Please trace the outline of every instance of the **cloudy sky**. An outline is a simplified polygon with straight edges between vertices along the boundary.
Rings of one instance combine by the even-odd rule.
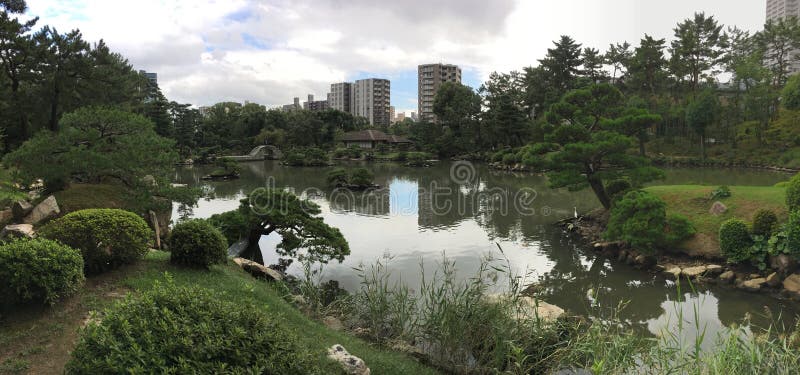
[[[637,44],[644,33],[670,39],[674,24],[700,10],[714,15],[721,23],[755,31],[765,22],[765,0],[441,0],[268,0],[260,1],[226,0],[123,1],[119,0],[28,0],[29,14],[41,17],[40,25],[50,24],[62,31],[79,27],[87,40],[96,41],[102,38],[115,50],[124,54],[136,68],[158,73],[160,86],[169,99],[204,106],[221,101],[252,101],[271,106],[289,103],[295,95],[304,100],[308,93],[324,99],[331,83],[371,77],[390,78],[392,86],[392,103],[400,111],[416,110],[416,66],[421,63],[440,62],[457,64],[463,68],[464,83],[476,88],[493,71],[508,71],[536,64],[559,35],[570,35],[584,45],[605,50],[609,43],[627,41]]]

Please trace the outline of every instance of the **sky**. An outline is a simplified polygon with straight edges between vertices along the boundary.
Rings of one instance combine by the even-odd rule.
[[[569,35],[585,46],[605,51],[610,43],[628,41],[635,46],[645,33],[658,38],[672,39],[674,25],[700,11],[713,15],[720,23],[753,31],[759,30],[765,21],[765,0],[442,0],[273,0],[260,1],[228,0],[209,1],[204,0],[28,0],[28,16],[40,16],[39,25],[51,25],[63,32],[77,28],[82,31],[85,39],[92,42],[102,39],[115,51],[124,55],[135,68],[158,73],[159,86],[170,100],[201,106],[223,101],[256,102],[270,107],[290,103],[295,96],[304,101],[309,93],[320,99],[325,98],[331,83],[366,78],[387,78],[391,80],[391,102],[398,112],[417,111],[417,64],[440,62],[459,65],[462,69],[462,83],[477,89],[492,71],[506,72],[536,65],[559,35]]]

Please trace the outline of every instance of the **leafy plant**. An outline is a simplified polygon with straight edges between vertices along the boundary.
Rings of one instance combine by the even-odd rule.
[[[365,168],[357,168],[351,172],[350,180],[350,184],[360,187],[367,187],[372,185],[373,183],[374,176],[372,172]]]
[[[204,220],[189,220],[176,225],[171,232],[168,241],[168,247],[171,253],[170,261],[173,263],[190,266],[207,268],[214,264],[226,262],[227,251],[227,240],[218,229],[208,222]]]
[[[776,215],[773,211],[766,209],[759,209],[755,214],[753,218],[752,231],[753,235],[760,235],[769,238],[772,234],[777,224],[778,219]]]
[[[127,373],[247,373],[272,374],[311,374],[321,372],[312,354],[298,343],[298,338],[280,323],[279,318],[266,313],[261,307],[231,303],[220,298],[209,291],[198,287],[177,287],[169,281],[165,284],[157,284],[153,289],[135,297],[130,296],[106,310],[100,323],[90,323],[83,331],[66,367],[66,374]]]
[[[638,190],[627,193],[615,203],[611,210],[610,218],[604,236],[608,239],[625,241],[635,248],[647,252],[653,252],[662,242],[664,230],[667,223],[666,216],[666,205],[659,197],[644,191]]]
[[[83,266],[83,260],[79,251],[57,242],[45,239],[33,239],[31,240],[16,240],[0,246],[0,298],[4,305],[30,301],[53,304],[61,298],[76,293],[84,281]]]
[[[695,228],[687,218],[678,214],[671,214],[667,216],[665,232],[664,237],[666,244],[670,246],[678,246],[685,240],[693,236],[696,232]]]
[[[790,179],[786,188],[786,205],[790,211],[794,211],[800,209],[800,173],[794,176]]]
[[[788,221],[786,225],[786,242],[788,247],[789,253],[796,256],[800,254],[800,211],[794,211],[790,213]]]
[[[709,200],[717,200],[729,197],[731,196],[731,192],[728,186],[724,185],[722,185],[717,188],[711,192]]]
[[[348,184],[348,175],[346,170],[342,168],[336,168],[328,172],[326,179],[328,185],[332,187],[342,186]]]
[[[739,263],[750,260],[751,252],[751,248],[754,244],[744,220],[733,218],[722,223],[720,227],[719,234],[720,248],[722,255],[731,262],[735,263]]]
[[[132,263],[144,256],[148,250],[148,245],[154,237],[154,233],[142,218],[131,212],[118,209],[89,209],[73,212],[46,225],[40,232],[43,237],[56,240],[81,251],[83,257],[85,273],[89,274],[98,273],[124,265]]]

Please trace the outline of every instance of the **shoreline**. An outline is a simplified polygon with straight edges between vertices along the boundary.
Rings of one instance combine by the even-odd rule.
[[[553,224],[560,227],[569,235],[577,236],[589,249],[604,256],[646,272],[658,274],[675,281],[688,281],[694,284],[709,284],[747,292],[764,294],[780,300],[800,302],[800,285],[794,286],[794,280],[800,281],[800,274],[796,274],[797,264],[781,256],[770,259],[770,267],[763,271],[749,265],[738,265],[728,264],[724,259],[692,256],[682,252],[662,252],[650,255],[642,253],[630,247],[627,243],[620,241],[607,241],[602,238],[607,214],[598,209],[576,219],[564,219]]]

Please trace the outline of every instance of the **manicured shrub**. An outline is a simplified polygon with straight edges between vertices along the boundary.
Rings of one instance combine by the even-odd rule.
[[[671,214],[667,216],[667,221],[664,235],[665,243],[669,246],[677,246],[687,239],[693,236],[696,232],[695,228],[687,218],[678,214]]]
[[[753,235],[759,235],[764,236],[768,238],[773,232],[776,227],[778,219],[775,213],[770,210],[764,209],[759,209],[755,214],[753,218],[752,231]]]
[[[154,238],[154,234],[142,218],[131,212],[118,209],[87,209],[71,213],[50,223],[41,230],[40,234],[46,238],[56,240],[81,251],[84,262],[84,269],[87,274],[95,274],[127,264],[132,263],[141,258],[147,253],[150,241]]]
[[[800,255],[800,211],[794,211],[790,213],[788,221],[786,225],[786,244],[788,248],[788,253],[796,256]]]
[[[794,211],[800,208],[800,173],[790,179],[786,188],[786,202],[787,206],[790,211]]]
[[[732,218],[722,223],[719,232],[719,238],[721,254],[732,263],[739,263],[750,260],[750,250],[753,244],[752,239],[748,231],[747,225],[741,219]]]
[[[225,237],[218,229],[208,222],[204,220],[189,220],[176,225],[171,232],[168,241],[168,246],[171,253],[170,259],[172,263],[195,267],[200,267],[209,268],[212,264],[223,263],[227,260],[227,241]]]
[[[207,290],[197,287],[178,287],[168,283],[136,297],[129,297],[106,311],[101,322],[89,324],[82,333],[66,367],[66,374],[108,374],[131,373],[194,374],[224,373],[229,374],[309,374],[320,373],[312,354],[298,343],[298,338],[271,315],[267,314],[262,306],[235,304],[224,300]]]
[[[326,179],[329,186],[333,187],[345,185],[348,183],[348,176],[346,170],[342,168],[336,168],[328,172]]]
[[[0,246],[0,300],[3,305],[11,305],[22,302],[37,302],[53,304],[61,298],[77,292],[84,280],[83,260],[79,251],[57,242],[45,239],[35,239],[31,240],[17,240]]]
[[[629,192],[614,204],[611,210],[609,222],[605,233],[605,237],[612,240],[623,240],[638,250],[646,252],[653,252],[662,242],[666,221],[666,205],[659,197],[641,190]]]
[[[350,179],[350,183],[357,186],[364,187],[372,185],[374,177],[373,173],[365,168],[358,168],[352,171]]]

